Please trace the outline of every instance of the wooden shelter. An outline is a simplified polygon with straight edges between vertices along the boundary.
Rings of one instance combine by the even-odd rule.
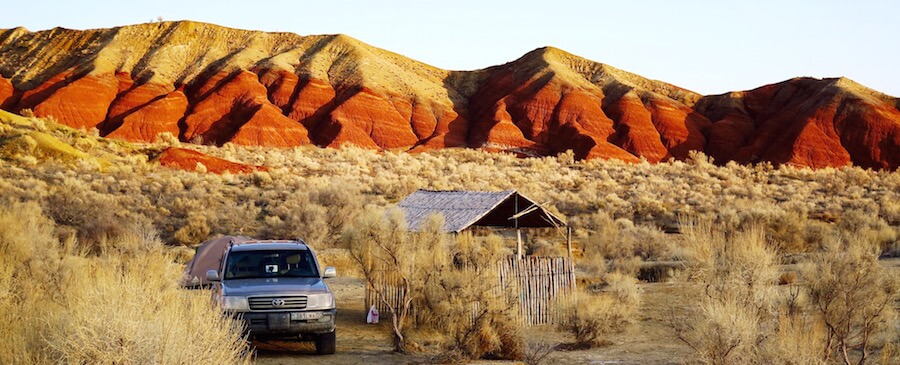
[[[566,228],[567,249],[571,257],[571,231],[566,222],[544,208],[538,203],[514,190],[508,190],[496,192],[474,191],[451,191],[417,190],[398,203],[397,207],[405,211],[407,227],[413,231],[418,231],[430,215],[442,214],[444,218],[444,231],[450,233],[459,233],[471,227],[494,227],[515,229],[517,240],[517,256],[522,258],[522,228]]]

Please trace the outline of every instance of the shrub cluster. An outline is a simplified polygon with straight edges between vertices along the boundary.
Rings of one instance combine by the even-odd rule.
[[[900,174],[854,167],[814,169],[769,165],[714,165],[698,152],[686,161],[628,164],[613,160],[568,161],[566,157],[525,158],[465,149],[442,150],[417,154],[381,152],[352,147],[333,149],[304,147],[281,149],[223,146],[190,146],[207,154],[244,163],[268,166],[270,171],[243,175],[217,175],[165,169],[147,161],[168,143],[136,145],[114,140],[98,139],[49,121],[30,118],[30,125],[4,125],[0,136],[34,130],[46,132],[94,157],[96,161],[71,162],[32,156],[25,150],[4,157],[0,172],[0,194],[20,200],[39,201],[59,224],[79,225],[82,235],[96,235],[108,228],[94,222],[77,222],[72,220],[101,215],[104,221],[115,220],[152,222],[165,242],[194,245],[207,236],[217,234],[242,234],[265,238],[301,237],[325,247],[336,243],[341,231],[367,204],[385,208],[418,188],[488,190],[516,189],[576,223],[575,245],[595,246],[608,263],[639,256],[643,260],[665,260],[675,253],[659,232],[678,231],[681,218],[709,219],[728,231],[759,225],[780,252],[814,252],[821,249],[822,238],[864,229],[877,238],[883,253],[897,253],[900,241]],[[541,251],[558,252],[562,236],[552,231],[534,236],[547,242]],[[596,241],[612,238],[623,243],[615,245]],[[85,215],[73,209],[94,209]]]
[[[58,364],[64,363],[129,364],[171,364],[194,363],[249,364],[250,356],[238,324],[223,316],[210,300],[208,293],[186,291],[177,287],[182,267],[173,262],[159,240],[147,232],[123,230],[97,238],[92,245],[72,235],[62,243],[55,235],[57,228],[36,203],[3,203],[0,214],[0,304],[0,363]]]
[[[707,364],[745,364],[766,363],[821,364],[833,361],[848,364],[864,364],[878,356],[891,357],[892,346],[900,339],[896,329],[897,310],[893,307],[900,289],[900,281],[877,263],[879,243],[862,236],[847,240],[837,236],[826,240],[824,250],[813,255],[813,259],[804,265],[800,282],[781,289],[777,284],[781,280],[775,248],[768,242],[764,228],[757,226],[731,232],[723,230],[709,221],[685,222],[688,298],[692,305],[672,319],[671,323],[679,338],[694,350],[699,360]]]

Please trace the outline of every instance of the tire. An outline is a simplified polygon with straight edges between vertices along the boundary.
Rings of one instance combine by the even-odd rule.
[[[315,344],[317,354],[321,355],[334,354],[336,351],[336,330],[329,333],[321,334],[316,337]]]

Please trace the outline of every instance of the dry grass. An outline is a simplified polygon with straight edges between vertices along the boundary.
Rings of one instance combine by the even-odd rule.
[[[95,254],[93,248],[83,246],[74,238],[61,244],[54,235],[55,224],[41,213],[40,207],[33,203],[4,203],[0,218],[0,248],[4,253],[0,258],[0,314],[0,363],[32,363],[36,364],[69,363],[124,364],[249,363],[249,352],[235,323],[223,317],[204,293],[184,291],[176,286],[181,267],[172,263],[159,241],[152,241],[133,233],[124,233],[111,239],[106,252]]]
[[[572,334],[576,341],[568,347],[577,348],[588,348],[605,344],[612,335],[624,332],[636,319],[641,298],[635,279],[631,276],[615,273],[606,275],[607,287],[601,294],[594,294],[587,292],[579,293],[576,300],[566,308],[567,314],[560,326],[560,328]]]

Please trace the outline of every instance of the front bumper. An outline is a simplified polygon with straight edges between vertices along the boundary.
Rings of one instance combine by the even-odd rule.
[[[331,333],[335,328],[336,309],[321,311],[303,311],[306,312],[321,312],[323,317],[316,319],[291,319],[291,315],[292,311],[278,312],[250,312],[234,313],[235,317],[243,321],[245,328],[251,337],[304,337],[301,335]]]

